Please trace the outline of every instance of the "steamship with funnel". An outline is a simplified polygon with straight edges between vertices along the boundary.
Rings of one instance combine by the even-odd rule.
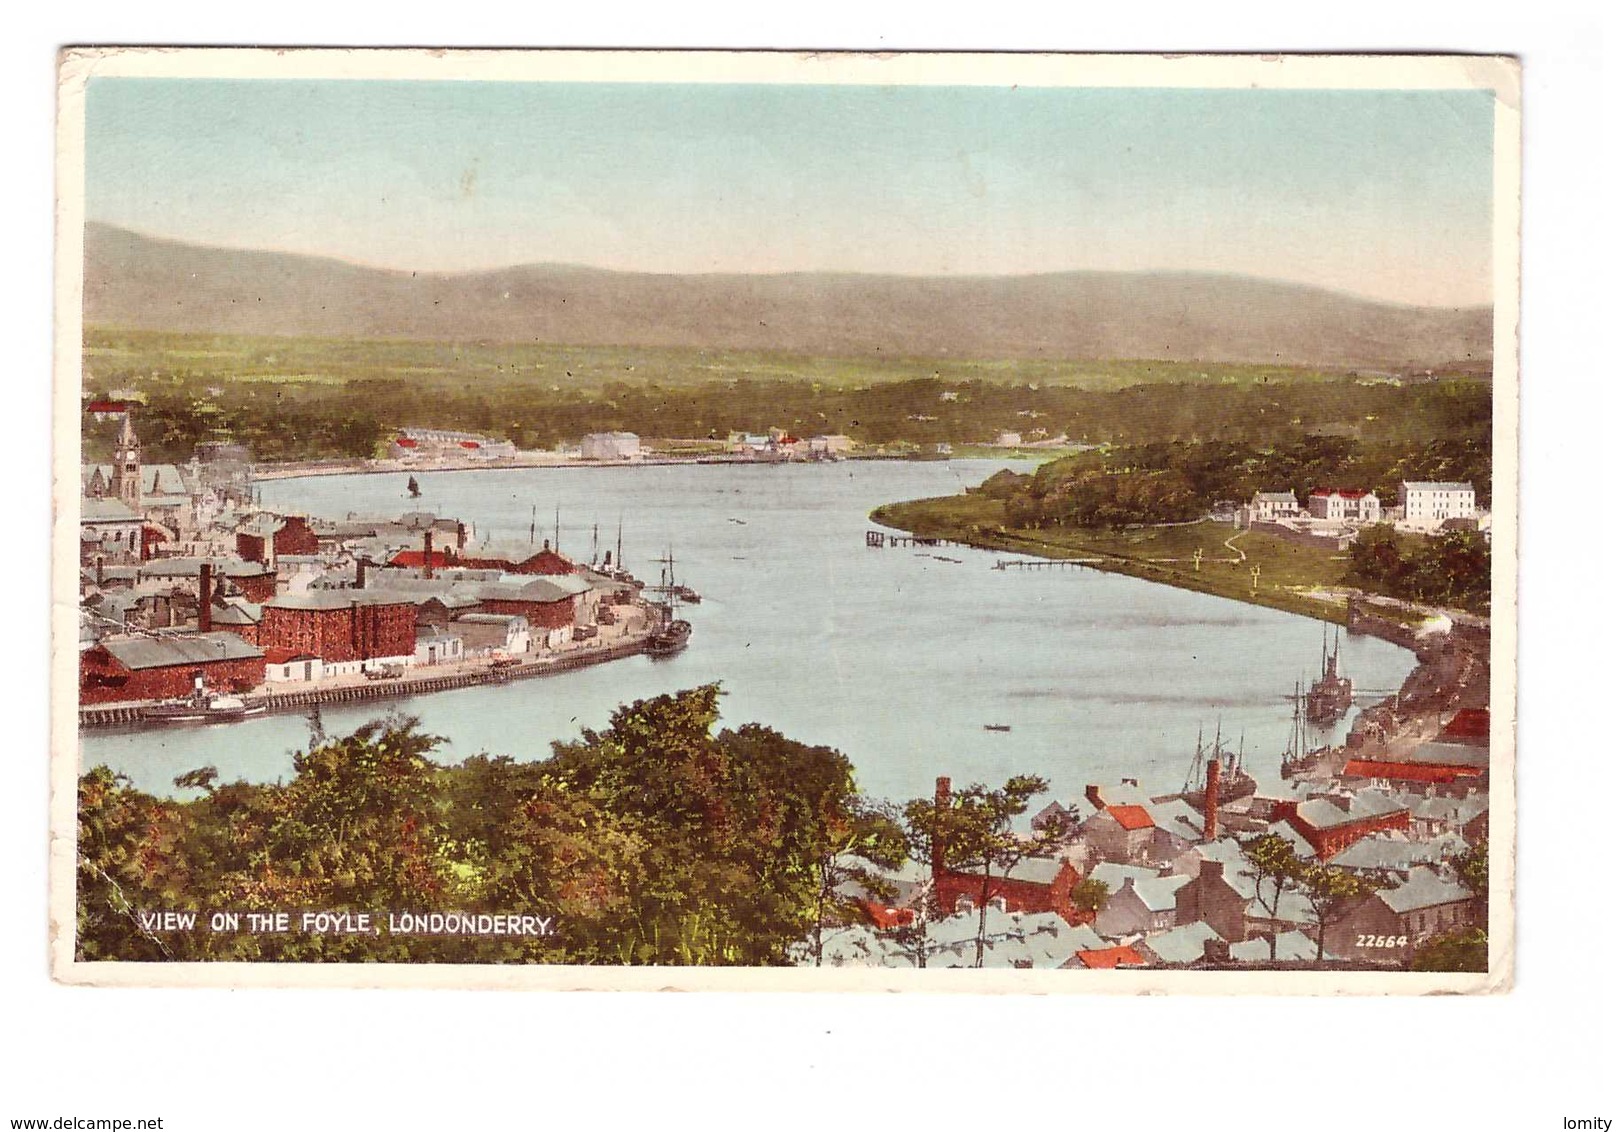
[[[1243,735],[1236,751],[1224,749],[1219,723],[1213,743],[1208,748],[1203,742],[1203,727],[1197,739],[1195,753],[1179,797],[1198,810],[1205,806],[1214,780],[1216,805],[1221,806],[1255,795],[1258,787],[1257,781],[1245,771]]]
[[[1321,675],[1308,691],[1305,706],[1305,719],[1314,726],[1326,727],[1334,723],[1347,713],[1353,702],[1353,681],[1339,673],[1339,631],[1337,627],[1333,651],[1329,647],[1326,628],[1321,660]]]

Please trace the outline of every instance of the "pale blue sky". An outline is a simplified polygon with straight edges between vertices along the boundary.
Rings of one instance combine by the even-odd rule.
[[[550,261],[659,272],[833,270],[921,274],[1018,273],[1077,269],[1229,271],[1305,282],[1393,301],[1458,305],[1491,301],[1492,96],[1484,92],[1333,92],[335,81],[96,80],[88,84],[86,153],[88,218],[189,241],[324,254],[378,266],[444,271]]]

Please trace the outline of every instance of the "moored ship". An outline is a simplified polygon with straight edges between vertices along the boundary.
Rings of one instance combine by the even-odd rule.
[[[176,723],[232,721],[265,713],[268,706],[263,702],[198,689],[191,696],[179,699],[163,701],[141,708],[140,715],[141,720],[156,723]]]
[[[669,615],[668,607],[664,607],[665,612],[660,629],[649,638],[645,649],[649,655],[657,658],[675,655],[685,648],[691,635],[692,627],[687,620],[677,619]]]
[[[1222,806],[1255,795],[1258,787],[1257,781],[1244,770],[1243,736],[1237,751],[1229,751],[1224,749],[1219,725],[1214,743],[1208,747],[1203,743],[1203,731],[1197,740],[1195,753],[1180,796],[1193,807],[1203,810],[1207,800],[1205,788],[1201,785],[1205,780],[1208,764],[1214,760],[1217,764],[1217,805]]]
[[[1328,726],[1341,718],[1351,707],[1353,700],[1353,681],[1339,673],[1339,633],[1337,627],[1333,651],[1330,651],[1326,637],[1322,655],[1322,672],[1319,678],[1308,690],[1305,703],[1305,715],[1307,722],[1320,727]]]
[[[663,598],[650,604],[650,608],[659,619],[658,627],[645,645],[645,651],[651,656],[657,658],[675,655],[686,647],[692,631],[691,622],[674,617],[674,602],[679,598],[695,603],[699,600],[696,594],[675,582],[673,555],[668,550],[666,556],[660,559],[661,575],[659,586],[646,587],[644,591],[661,594]]]
[[[1328,748],[1322,747],[1312,748],[1309,744],[1306,715],[1304,704],[1305,700],[1300,681],[1296,683],[1293,698],[1292,729],[1290,738],[1281,757],[1281,777],[1292,778],[1309,770],[1315,761]]]

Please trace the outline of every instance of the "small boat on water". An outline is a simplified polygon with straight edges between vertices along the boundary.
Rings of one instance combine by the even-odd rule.
[[[690,587],[685,585],[675,585],[673,589],[674,596],[681,601],[690,604],[698,604],[702,601],[700,595]]]
[[[158,723],[178,723],[231,721],[263,714],[267,711],[266,702],[199,690],[188,697],[158,702],[140,710],[140,718],[144,721]]]
[[[1011,732],[1011,725],[1003,724],[983,724],[984,730],[992,732]]]

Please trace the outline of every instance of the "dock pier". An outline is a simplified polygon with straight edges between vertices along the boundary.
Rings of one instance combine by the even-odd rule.
[[[869,529],[866,533],[866,545],[874,548],[892,547],[928,547],[961,546],[965,545],[948,539],[922,537],[906,534],[897,534]]]
[[[1097,556],[1092,558],[1042,559],[999,559],[994,564],[994,568],[998,570],[1011,569],[1063,568],[1070,567],[1081,568],[1098,566],[1106,560]]]
[[[249,698],[265,704],[269,712],[296,710],[318,705],[409,697],[487,684],[500,684],[519,679],[549,676],[648,652],[648,636],[609,646],[577,650],[559,657],[502,668],[483,669],[439,676],[424,676],[375,681],[362,684],[274,692]],[[79,708],[80,729],[142,725],[142,704],[114,704]]]

